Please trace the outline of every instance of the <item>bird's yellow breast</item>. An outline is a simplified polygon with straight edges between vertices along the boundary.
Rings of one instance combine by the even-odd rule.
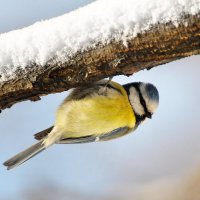
[[[108,96],[98,95],[97,94],[91,97],[87,97],[83,99],[79,100],[72,100],[65,102],[63,106],[61,106],[57,113],[56,121],[56,125],[64,131],[64,138],[71,137],[81,137],[91,135],[98,135],[109,132],[120,127],[124,127],[126,126],[132,128],[135,126],[135,120],[136,122],[135,116],[125,91],[123,91],[123,95],[118,92]]]

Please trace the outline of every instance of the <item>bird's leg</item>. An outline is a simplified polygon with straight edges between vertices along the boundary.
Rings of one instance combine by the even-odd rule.
[[[110,76],[108,82],[106,84],[106,88],[107,86],[112,80],[113,76]]]
[[[104,92],[106,96],[107,91],[107,87],[108,85],[112,80],[113,76],[110,76],[103,89],[103,94]]]

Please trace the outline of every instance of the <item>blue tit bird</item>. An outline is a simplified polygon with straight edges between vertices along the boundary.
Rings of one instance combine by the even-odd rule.
[[[105,141],[120,137],[125,135],[136,129],[146,118],[151,118],[157,107],[159,102],[159,95],[155,86],[149,83],[137,82],[121,85],[115,82],[103,80],[103,81],[96,82],[88,85],[79,87],[73,90],[59,107],[56,113],[56,117],[54,126],[36,134],[35,133],[35,138],[39,140],[39,142],[20,153],[3,163],[9,169],[14,168],[54,144],[63,144],[82,143],[100,141]]]

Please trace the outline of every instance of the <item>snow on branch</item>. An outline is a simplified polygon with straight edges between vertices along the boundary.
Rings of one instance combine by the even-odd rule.
[[[51,93],[60,92],[85,83],[107,77],[111,75],[124,74],[128,75],[145,68],[149,68],[178,59],[188,56],[200,53],[200,0],[170,0],[166,1],[160,0],[142,0],[138,1],[134,0],[99,0],[89,5],[59,17],[36,23],[26,28],[5,33],[0,35],[0,110],[12,106],[14,103],[28,99],[33,100],[38,100],[39,96]]]

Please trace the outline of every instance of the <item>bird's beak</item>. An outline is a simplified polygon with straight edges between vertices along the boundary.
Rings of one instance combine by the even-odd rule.
[[[152,117],[152,113],[148,112],[147,111],[146,116],[147,118],[151,119]]]

